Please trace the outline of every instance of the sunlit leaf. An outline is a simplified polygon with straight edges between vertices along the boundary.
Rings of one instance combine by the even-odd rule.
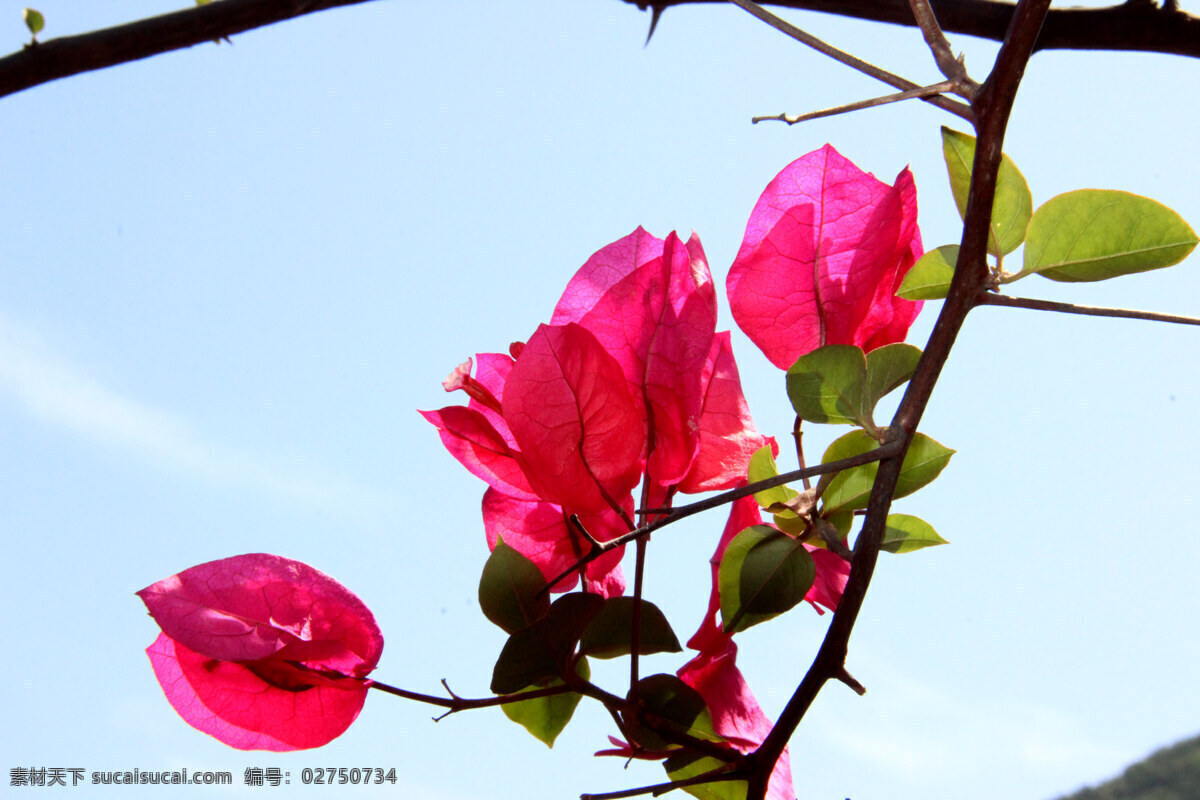
[[[1053,280],[1065,282],[1096,281],[1170,266],[1183,260],[1195,247],[1198,241],[1196,233],[1175,211],[1151,199],[1120,191],[1087,189],[1066,193],[1051,199],[1037,210],[1030,225],[1022,275],[1035,272]]]
[[[923,434],[916,433],[903,462],[894,497],[899,498],[915,492],[935,479],[955,452]],[[841,471],[831,480],[822,497],[823,511],[865,508],[878,470],[878,461]],[[868,452],[879,445],[867,434],[860,430],[849,433],[832,443],[823,456],[822,463],[828,463]]]
[[[1027,182],[1015,164],[1007,155],[1003,155],[997,176],[997,184],[991,219],[988,250],[994,255],[1004,255],[1013,251],[1024,241],[1032,212],[1032,198]],[[942,127],[943,151],[948,170],[952,192],[960,215],[965,217],[975,151],[975,137]]]
[[[881,547],[885,551],[893,553],[903,553],[948,543],[945,539],[938,535],[931,525],[918,517],[904,514],[890,514],[887,518],[884,536]]]
[[[912,300],[926,300],[943,299],[947,296],[959,255],[959,245],[945,245],[925,253],[917,262],[905,277],[897,294],[901,297]]]
[[[748,473],[748,480],[752,483],[772,478],[778,476],[779,472],[769,445],[761,448],[754,453],[750,461]],[[774,504],[785,502],[798,495],[797,491],[782,485],[754,493],[754,497],[757,503],[764,508],[768,508]]]
[[[725,766],[726,763],[714,757],[687,752],[679,752],[664,761],[663,765],[670,780],[679,781],[699,776]],[[744,780],[726,780],[714,782],[697,784],[683,787],[684,791],[702,800],[745,800],[748,783]]]
[[[531,734],[552,748],[557,737],[569,722],[582,696],[573,692],[505,704],[501,708],[509,719],[521,725]],[[590,679],[590,667],[586,658],[580,658],[576,665],[576,673],[585,680]],[[523,691],[530,691],[564,685],[560,678],[552,678],[541,684],[528,686]]]
[[[23,9],[23,19],[28,29],[35,38],[43,30],[45,22],[44,15],[39,11],[29,7]]]

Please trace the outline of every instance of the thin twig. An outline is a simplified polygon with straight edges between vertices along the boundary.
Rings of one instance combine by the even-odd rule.
[[[986,292],[979,297],[978,304],[1092,316],[1132,319],[1187,325],[1200,326],[1200,318],[1162,313],[1117,308],[1085,306],[1068,303],[1017,297]]]
[[[797,465],[800,470],[805,469],[807,465],[805,459],[802,442],[803,438],[802,419],[797,413],[793,428],[793,435],[797,457]],[[809,478],[805,477],[802,482],[806,491],[811,488]]]
[[[744,780],[746,776],[740,771],[723,771],[728,769],[723,767],[691,778],[607,793],[587,794],[580,794],[580,800],[616,800],[648,794],[658,796],[674,790],[694,785],[727,781]]]
[[[956,58],[938,22],[929,0],[909,0],[917,25],[920,29],[939,69],[945,77],[955,84],[954,91],[969,100],[974,100],[978,92],[979,85],[969,77],[961,56]]]
[[[371,679],[369,688],[374,689],[403,698],[449,709],[449,713],[455,713],[459,711],[490,707],[574,692],[570,686],[561,685],[517,693],[474,699],[458,697],[451,692],[451,697],[441,697],[409,691]]]
[[[910,99],[924,99],[954,90],[958,84],[949,80],[935,84],[831,108],[797,115],[780,114],[769,116],[757,116],[752,118],[751,122],[756,124],[765,121],[781,121],[791,125],[819,118],[838,115]]]
[[[903,91],[919,88],[918,84],[882,69],[824,42],[774,14],[751,0],[729,0],[729,1],[771,26],[802,43],[854,69]],[[939,95],[921,99],[973,123],[975,113],[967,106]]]
[[[698,513],[728,504],[761,491],[810,477],[833,473],[892,457],[902,449],[902,442],[892,441],[868,452],[835,461],[785,473],[673,509],[666,516],[599,545],[586,555],[581,556],[578,562],[549,582],[548,586],[554,586],[573,572],[607,552],[648,535],[661,528]]]

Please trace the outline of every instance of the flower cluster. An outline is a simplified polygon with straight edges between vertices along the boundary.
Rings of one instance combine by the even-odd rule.
[[[442,386],[467,394],[467,403],[423,412],[455,459],[487,484],[481,508],[489,547],[502,540],[536,565],[547,581],[566,575],[551,590],[565,592],[580,582],[579,564],[591,545],[571,521],[576,516],[590,537],[605,542],[634,529],[635,489],[645,520],[670,507],[676,495],[744,486],[751,455],[775,441],[757,432],[744,398],[728,332],[716,332],[717,302],[711,273],[698,237],[658,239],[640,228],[593,254],[571,279],[548,321],[506,353],[482,353],[455,368]],[[255,553],[198,565],[138,592],[163,632],[146,651],[171,706],[191,725],[236,748],[284,751],[321,746],[342,733],[357,718],[382,651],[383,639],[368,608],[344,587],[311,567],[276,556]],[[800,356],[825,344],[854,344],[866,350],[902,340],[921,306],[895,297],[895,289],[921,252],[913,182],[906,169],[892,187],[865,174],[828,146],[790,164],[772,181],[756,204],[726,286],[735,321],[775,365],[786,369]],[[719,566],[729,543],[740,531],[763,522],[753,497],[736,501],[713,557],[710,605],[689,646],[698,652],[677,674],[705,700],[716,733],[744,753],[759,747],[772,727],[736,666],[737,645],[719,623]],[[805,598],[817,609],[836,609],[849,576],[849,564],[827,550],[809,546],[816,577]],[[583,589],[608,598],[624,594],[620,549],[611,551],[582,568]],[[792,798],[790,764],[785,756],[776,765],[768,790],[772,798]],[[618,741],[613,754],[639,755]]]
[[[640,229],[596,252],[571,279],[550,320],[524,344],[513,345],[509,354],[480,354],[475,376],[469,359],[443,382],[447,391],[463,390],[469,403],[421,413],[438,428],[444,445],[465,467],[488,484],[482,507],[489,546],[501,538],[536,564],[549,581],[576,565],[588,548],[567,520],[576,513],[594,538],[608,540],[632,529],[632,491],[641,483],[641,508],[667,508],[676,493],[727,489],[744,484],[751,453],[774,440],[756,433],[748,412],[727,332],[715,333],[716,301],[708,264],[695,234],[684,244],[674,232],[662,241]],[[905,169],[892,187],[877,180],[827,146],[787,166],[766,189],[754,209],[726,286],[736,322],[776,366],[786,369],[802,354],[827,344],[854,344],[866,350],[902,340],[921,306],[894,296],[902,278],[921,253],[912,175]],[[677,674],[705,699],[718,734],[746,753],[759,746],[772,727],[737,668],[734,637],[720,628],[717,571],[726,546],[738,532],[763,520],[753,497],[736,502],[712,561],[712,590],[708,612],[688,645],[699,652]],[[849,564],[827,550],[809,546],[817,576],[806,598],[815,607],[836,608],[849,575]],[[586,565],[587,589],[609,597],[623,592],[618,550]],[[771,777],[770,797],[792,797],[790,765],[784,756]],[[563,592],[576,584],[575,575],[552,588]],[[606,754],[636,754],[616,739],[618,748]]]
[[[443,382],[448,391],[463,390],[469,403],[421,413],[438,428],[444,445],[466,468],[489,484],[483,500],[484,525],[491,547],[500,538],[533,561],[550,581],[577,562],[589,547],[567,520],[577,514],[590,534],[602,542],[632,529],[633,491],[640,483],[642,507],[665,507],[676,493],[730,488],[744,482],[748,456],[771,440],[755,432],[742,391],[728,332],[716,333],[716,296],[700,240],[694,235],[685,243],[673,232],[663,241],[640,228],[595,253],[572,278],[551,316],[525,343],[511,346],[509,354],[480,354],[474,377],[468,360]],[[623,593],[619,549],[587,565],[588,588],[607,597]],[[572,588],[574,576],[553,587],[556,592]]]

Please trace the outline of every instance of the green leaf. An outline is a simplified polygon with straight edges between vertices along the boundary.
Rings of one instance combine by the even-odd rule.
[[[690,752],[678,752],[664,761],[663,765],[671,781],[680,781],[707,773],[727,765],[727,763],[713,757]],[[727,780],[718,782],[697,784],[683,787],[684,791],[702,800],[745,800],[749,786],[745,780]]]
[[[907,381],[912,377],[922,353],[920,349],[912,345],[903,343],[896,343],[876,348],[866,355],[866,381],[863,400],[865,409],[869,415],[873,415],[874,409],[880,399]]]
[[[938,535],[931,525],[918,517],[904,514],[890,514],[887,518],[885,531],[881,547],[885,551],[893,553],[905,553],[929,547],[948,543],[945,539]]]
[[[894,497],[899,498],[911,494],[934,480],[946,465],[955,451],[920,433],[916,433],[903,462]],[[823,513],[836,510],[865,508],[878,470],[878,462],[868,464],[841,471],[830,480],[822,496]],[[878,445],[865,431],[858,430],[845,435],[834,441],[825,452],[821,463],[828,463],[868,452]]]
[[[634,598],[622,596],[607,599],[604,606],[584,630],[581,641],[581,653],[607,659],[632,654],[632,641]],[[669,623],[659,608],[652,603],[643,599],[641,603],[639,654],[643,655],[665,652],[681,652],[682,648]]]
[[[1036,272],[1053,280],[1065,282],[1097,281],[1133,273],[1166,267],[1180,262],[1197,246],[1198,236],[1177,213],[1154,200],[1125,192],[1088,189],[1055,196],[1037,210],[1030,225],[1023,270],[1016,277]]]
[[[43,30],[45,22],[44,15],[39,11],[29,7],[23,9],[23,19],[27,27],[35,39],[38,33]]]
[[[745,529],[735,536],[726,549],[717,573],[723,629],[727,632],[738,632],[783,613],[802,601],[815,580],[815,567],[811,556],[800,541],[766,525],[756,525]]]
[[[778,476],[779,472],[770,445],[766,445],[755,452],[751,457],[748,470],[748,481],[752,483]],[[755,500],[764,509],[778,502],[785,502],[798,495],[796,491],[786,486],[780,486],[754,493]]]
[[[517,631],[509,637],[494,667],[490,690],[496,694],[510,694],[544,680],[562,675],[587,624],[604,607],[604,599],[596,594],[577,592],[562,596],[552,604],[546,617],[527,628]]]
[[[870,425],[870,420],[863,421],[863,385],[866,379],[866,359],[862,350],[852,345],[827,345],[800,357],[787,372],[786,381],[788,395],[798,415],[805,420],[822,423]]]
[[[632,704],[645,712],[668,721],[678,728],[679,732],[710,741],[722,741],[715,732],[710,714],[703,699],[699,693],[676,676],[669,674],[655,674],[642,679],[631,690],[628,697]],[[625,719],[626,731],[634,742],[650,750],[662,751],[676,747],[631,716]]]
[[[991,218],[988,250],[992,255],[1001,256],[1012,252],[1024,241],[1032,212],[1032,197],[1027,182],[1015,164],[1007,155],[1003,155],[997,177],[997,183]],[[942,127],[943,151],[948,170],[952,192],[961,218],[965,216],[976,146],[975,137]]]
[[[754,482],[771,478],[779,474],[770,446],[765,446],[754,453],[751,458],[748,471],[749,482]],[[778,504],[786,502],[798,496],[798,492],[786,486],[779,486],[755,493],[756,502],[764,509],[769,509]],[[792,511],[787,510],[774,513],[773,520],[777,527],[793,535],[799,535],[807,528],[807,522]]]
[[[582,696],[576,692],[562,694],[505,704],[501,708],[509,719],[521,725],[531,734],[552,748],[557,737],[569,722]],[[560,678],[553,678],[542,683],[526,687],[521,691],[530,691],[564,685]],[[580,658],[576,664],[576,673],[585,680],[590,680],[590,668],[586,658]]]
[[[533,562],[500,539],[484,566],[478,589],[479,602],[484,615],[491,621],[510,634],[529,626],[546,615],[550,606],[549,594],[545,592],[546,582],[540,570]]]
[[[945,245],[925,253],[914,265],[905,276],[897,293],[899,297],[910,300],[929,300],[944,299],[947,295],[959,254],[959,245]]]

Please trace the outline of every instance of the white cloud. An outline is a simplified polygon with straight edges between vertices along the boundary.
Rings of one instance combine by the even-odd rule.
[[[34,332],[19,326],[0,313],[0,391],[12,395],[35,418],[98,443],[136,453],[147,460],[201,478],[214,484],[265,492],[292,502],[297,501],[314,507],[378,505],[381,498],[344,480],[298,470],[215,442],[178,417],[116,391],[52,351]]]

